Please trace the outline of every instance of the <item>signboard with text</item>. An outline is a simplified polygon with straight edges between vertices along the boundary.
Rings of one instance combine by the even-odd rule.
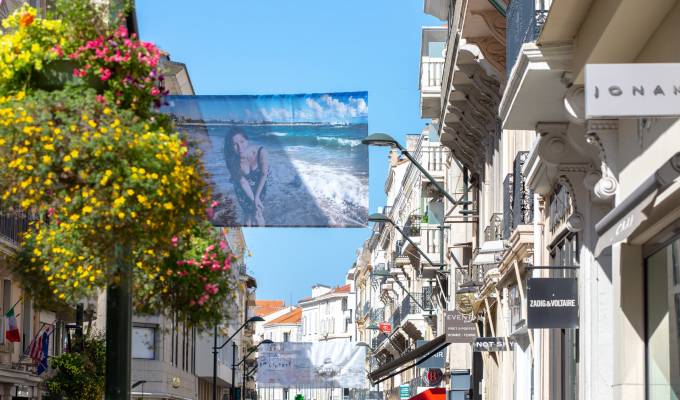
[[[408,384],[401,384],[399,388],[400,395],[400,399],[404,400],[405,399],[409,399],[410,397],[410,388]]]
[[[445,321],[446,343],[472,343],[477,336],[477,329],[474,315],[466,315],[462,314],[456,310],[452,311],[446,311],[445,316]]]
[[[473,343],[473,352],[487,352],[508,351],[512,351],[512,343],[509,338],[501,337],[477,337]]]
[[[680,116],[680,63],[663,63],[647,64],[587,64],[585,68],[585,110],[587,119],[627,117],[664,116],[671,117]]]
[[[527,280],[527,328],[532,329],[555,328],[578,328],[578,286],[576,278],[531,278]]]
[[[440,350],[418,365],[419,368],[427,369],[434,368],[445,368],[445,349]],[[417,340],[416,344],[418,348],[419,347],[427,343],[429,341],[423,340]]]

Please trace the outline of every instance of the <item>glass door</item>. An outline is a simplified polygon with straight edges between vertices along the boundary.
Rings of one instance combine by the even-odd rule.
[[[646,259],[646,354],[647,396],[649,400],[680,400],[680,349],[679,345],[680,323],[680,239],[676,239],[671,243]]]

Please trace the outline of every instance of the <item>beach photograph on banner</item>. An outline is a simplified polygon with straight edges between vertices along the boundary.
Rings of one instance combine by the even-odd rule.
[[[365,370],[366,348],[359,346],[354,342],[341,342],[326,341],[322,342],[282,342],[263,345],[259,350],[258,356],[257,377],[258,386],[270,388],[286,388],[290,387],[309,388],[350,388],[361,389],[366,387],[366,374]]]
[[[368,215],[368,148],[360,142],[368,134],[368,97],[366,92],[278,95],[169,96],[161,111],[174,118],[180,132],[186,133],[191,141],[199,148],[212,185],[214,204],[212,221],[216,226],[235,227],[366,227]]]

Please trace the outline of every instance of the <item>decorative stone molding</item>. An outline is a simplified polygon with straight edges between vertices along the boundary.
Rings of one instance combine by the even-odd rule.
[[[478,16],[482,18],[484,22],[487,26],[491,34],[496,40],[504,45],[506,44],[506,18],[501,15],[500,13],[495,10],[486,9],[488,10],[474,10],[470,11],[470,14]]]
[[[494,36],[485,36],[481,37],[466,37],[467,42],[472,43],[478,46],[484,55],[484,58],[499,71],[504,71],[506,62],[506,49],[505,44],[500,42]]]
[[[567,117],[570,122],[580,125],[585,124],[585,100],[584,87],[580,85],[572,85],[567,90],[564,97],[564,105]]]
[[[600,179],[593,185],[593,192],[597,199],[604,201],[611,201],[616,193],[618,188],[617,171],[615,157],[618,145],[618,120],[588,120],[586,130],[586,141],[597,148],[598,154],[600,161]]]
[[[578,232],[582,230],[584,226],[584,217],[578,212],[573,212],[569,217],[565,223],[565,228],[571,232]]]

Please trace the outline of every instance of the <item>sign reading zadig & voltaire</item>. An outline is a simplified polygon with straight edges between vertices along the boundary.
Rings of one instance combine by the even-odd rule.
[[[585,68],[585,107],[587,119],[601,118],[638,117],[654,116],[661,117],[680,117],[680,63],[668,63],[646,64],[587,64]]]
[[[578,287],[576,278],[532,278],[527,280],[527,327],[531,329],[554,328],[578,328]]]

